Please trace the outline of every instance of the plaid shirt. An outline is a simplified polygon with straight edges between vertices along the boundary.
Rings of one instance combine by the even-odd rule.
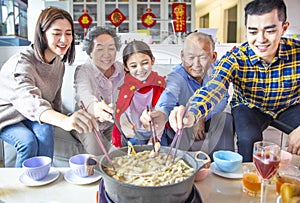
[[[294,39],[282,38],[279,47],[278,52],[270,64],[266,63],[258,57],[250,47],[247,41],[240,46],[230,51],[224,56],[223,56],[215,70],[212,80],[209,81],[205,87],[198,89],[190,99],[190,111],[194,113],[197,118],[207,115],[212,109],[219,102],[223,96],[224,93],[228,88],[231,81],[233,84],[234,92],[231,105],[233,107],[244,105],[250,108],[258,108],[263,112],[270,115],[274,118],[291,106],[299,103],[300,97],[300,41]]]

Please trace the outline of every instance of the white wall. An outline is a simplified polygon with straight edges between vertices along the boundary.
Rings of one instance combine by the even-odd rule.
[[[288,21],[290,21],[292,27],[300,27],[300,0],[285,0],[287,7],[287,17]]]
[[[34,38],[34,34],[35,30],[36,22],[41,11],[44,7],[44,1],[38,0],[28,0],[27,18],[28,28],[28,40],[32,42],[33,42]]]
[[[227,24],[224,22],[225,18],[225,10],[232,7],[232,6],[237,5],[237,20],[238,18],[237,27],[238,31],[237,32],[237,38],[240,43],[246,40],[245,36],[244,15],[244,8],[248,2],[252,1],[250,0],[206,0],[210,2],[206,4],[200,3],[200,0],[196,0],[195,18],[196,18],[195,22],[195,26],[199,28],[199,22],[200,17],[209,13],[209,28],[218,28],[217,39],[218,37],[219,42],[224,43],[226,34],[225,32]],[[288,19],[291,23],[291,29],[295,29],[295,27],[300,30],[300,0],[285,0],[287,8],[287,15]]]
[[[28,22],[28,40],[32,42],[33,42],[34,38],[34,34],[36,23],[37,20],[40,14],[43,9],[49,7],[49,6],[53,6],[61,8],[67,11],[69,11],[69,7],[70,3],[69,1],[59,1],[43,0],[28,0],[27,20]]]

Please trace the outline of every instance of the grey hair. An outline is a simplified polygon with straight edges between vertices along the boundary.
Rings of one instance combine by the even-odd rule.
[[[94,44],[94,39],[100,35],[104,34],[108,34],[109,35],[114,39],[116,50],[119,51],[121,47],[121,41],[119,36],[118,36],[113,28],[108,26],[95,26],[91,28],[90,28],[87,33],[86,36],[83,41],[83,45],[82,48],[84,52],[85,50],[88,55],[92,52]]]

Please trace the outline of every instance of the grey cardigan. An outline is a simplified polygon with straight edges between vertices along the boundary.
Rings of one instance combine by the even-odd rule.
[[[40,122],[39,117],[45,110],[52,109],[61,112],[62,110],[61,90],[65,66],[60,57],[56,57],[53,63],[49,64],[44,62],[36,55],[34,50],[31,45],[28,49],[13,56],[3,65],[0,71],[0,131],[5,127],[9,125],[15,124],[27,118],[31,120]]]

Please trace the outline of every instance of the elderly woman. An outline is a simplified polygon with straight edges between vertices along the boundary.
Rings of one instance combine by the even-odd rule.
[[[101,137],[100,138],[108,150],[111,145],[110,143],[113,125],[112,118],[113,110],[112,99],[124,77],[124,69],[122,64],[116,61],[116,54],[119,50],[121,45],[120,40],[113,29],[106,27],[94,27],[89,30],[83,42],[83,50],[90,56],[85,63],[77,67],[74,78],[75,88],[75,98],[77,103],[76,107],[79,108],[82,102],[90,114],[97,118]],[[87,152],[96,156],[103,155],[102,151],[98,144],[96,139],[92,133],[85,133],[79,134],[75,132],[73,135],[82,142]]]

